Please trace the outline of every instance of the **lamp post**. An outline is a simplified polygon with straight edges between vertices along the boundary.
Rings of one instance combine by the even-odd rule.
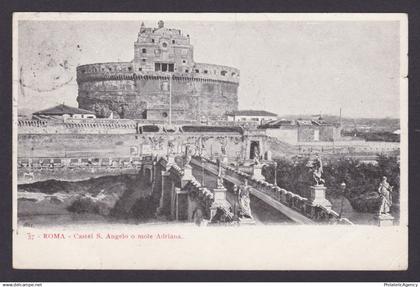
[[[173,125],[172,124],[172,74],[169,72],[164,74],[167,75],[169,79],[169,81],[164,80],[163,85],[164,83],[163,89],[164,91],[168,91],[169,93],[169,111],[168,116],[169,126]]]
[[[172,123],[172,74],[169,73],[169,124],[171,127]]]
[[[203,150],[203,146],[202,135],[200,138],[200,144],[199,142],[200,148],[200,154],[201,168],[202,166],[201,173],[201,186],[204,187],[204,175],[205,177],[204,169],[204,165]]]
[[[274,161],[274,183],[277,187],[277,167],[278,165],[276,161]]]
[[[339,217],[341,220],[343,209],[344,194],[345,192],[346,186],[345,182],[342,182],[340,186],[341,190],[341,205],[340,210]]]

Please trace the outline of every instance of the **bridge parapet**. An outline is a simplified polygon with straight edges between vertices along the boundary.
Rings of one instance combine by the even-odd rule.
[[[308,218],[318,223],[331,224],[347,224],[352,225],[353,223],[346,218],[342,218],[338,213],[321,205],[314,204],[306,198],[294,193],[281,188],[263,180],[258,180],[254,178],[250,174],[237,170],[233,167],[222,163],[222,166],[225,170],[225,175],[240,179],[248,182],[248,185],[259,191],[280,203],[294,210]],[[216,166],[217,166],[218,162],[204,156],[205,161]]]
[[[155,179],[156,190],[160,198],[160,207],[157,213],[173,220],[199,223],[203,220],[208,222],[212,222],[212,216],[214,215],[215,203],[215,198],[214,193],[207,188],[202,186],[200,182],[192,175],[191,166],[187,165],[181,168],[175,161],[169,161],[162,156],[155,165],[160,172],[154,173],[159,177]],[[232,217],[227,206],[223,211],[227,217]]]

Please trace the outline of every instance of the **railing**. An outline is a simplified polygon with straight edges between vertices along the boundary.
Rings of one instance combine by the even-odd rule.
[[[248,181],[248,185],[267,195],[271,198],[286,206],[319,223],[334,224],[353,224],[346,218],[342,218],[337,212],[320,205],[314,205],[306,198],[294,193],[262,180],[257,180],[252,177],[252,175],[237,170],[233,167],[228,165],[222,164],[222,166],[225,170],[225,174]],[[215,161],[208,158],[204,158],[206,162],[216,165],[219,164]]]

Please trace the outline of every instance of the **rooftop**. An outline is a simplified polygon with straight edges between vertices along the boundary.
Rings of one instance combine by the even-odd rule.
[[[226,114],[228,115],[233,116],[264,116],[277,117],[277,114],[262,110],[240,110],[232,112]]]
[[[278,128],[282,126],[285,127],[311,126],[338,126],[339,124],[331,122],[327,122],[325,121],[321,118],[322,119],[315,120],[307,119],[289,120],[283,119],[270,121],[259,127],[264,128]]]
[[[60,115],[67,114],[71,115],[78,114],[95,114],[94,112],[83,109],[82,109],[61,104],[54,107],[43,110],[33,113],[33,115]]]

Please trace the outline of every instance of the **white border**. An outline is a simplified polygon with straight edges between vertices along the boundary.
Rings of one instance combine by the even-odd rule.
[[[326,14],[303,14],[245,13],[241,14],[209,13],[14,13],[13,18],[13,118],[13,229],[13,267],[18,268],[49,269],[217,269],[243,270],[247,269],[262,270],[406,270],[408,262],[408,82],[407,78],[408,64],[408,22],[406,14],[346,14],[342,13]],[[17,24],[18,20],[69,21],[93,21],[102,20],[113,21],[154,20],[163,18],[167,20],[190,21],[277,21],[400,21],[400,49],[401,79],[400,84],[401,162],[401,214],[399,226],[380,228],[373,226],[273,226],[230,228],[201,228],[174,225],[166,226],[132,226],[120,227],[116,230],[109,226],[97,226],[94,232],[180,232],[185,239],[180,241],[124,242],[108,242],[68,240],[62,241],[26,240],[25,233],[29,231],[42,234],[53,230],[44,229],[17,228],[17,190],[16,185],[17,149],[17,106],[18,84],[17,77],[19,73],[16,60],[18,45],[18,28]],[[91,232],[85,226],[74,230],[56,228],[52,231],[67,234],[77,232]]]

